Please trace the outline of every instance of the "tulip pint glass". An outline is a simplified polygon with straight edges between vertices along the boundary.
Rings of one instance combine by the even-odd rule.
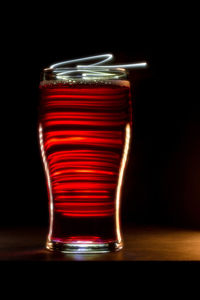
[[[46,178],[49,201],[49,231],[46,245],[47,249],[73,253],[93,253],[113,251],[121,249],[123,244],[121,235],[120,214],[120,200],[123,177],[129,147],[131,131],[131,109],[130,86],[125,70],[117,68],[110,70],[106,67],[99,72],[94,73],[94,68],[92,69],[93,77],[89,71],[85,74],[71,71],[70,75],[59,76],[50,69],[44,69],[40,84],[40,98],[38,123],[40,147]]]

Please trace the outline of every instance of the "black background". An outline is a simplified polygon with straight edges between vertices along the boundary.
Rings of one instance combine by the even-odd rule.
[[[2,72],[1,101],[1,172],[2,178],[0,220],[0,226],[48,226],[48,204],[45,179],[38,145],[37,126],[38,88],[42,69],[53,63],[64,60],[104,53],[114,53],[116,63],[141,61],[146,60],[149,65],[148,69],[131,72],[130,76],[133,92],[133,133],[130,156],[123,187],[122,200],[122,220],[124,224],[129,223],[171,225],[200,228],[200,109],[199,100],[195,91],[198,86],[196,82],[196,62],[198,58],[195,34],[195,15],[189,25],[188,16],[180,7],[176,10],[169,7],[146,7],[140,8],[132,7],[127,3],[117,3],[109,9],[103,4],[88,8],[85,3],[66,7],[59,4],[49,5],[43,8],[35,3],[22,11],[18,3],[17,12],[13,6],[13,14],[8,16],[3,24],[1,68]]]

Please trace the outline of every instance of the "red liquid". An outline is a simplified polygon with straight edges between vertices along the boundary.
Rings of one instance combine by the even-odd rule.
[[[114,84],[88,84],[48,83],[42,83],[40,87],[41,93],[39,123],[40,146],[46,173],[50,205],[50,223],[49,240],[62,243],[89,242],[102,243],[120,240],[119,225],[119,198],[123,169],[125,164],[129,141],[130,125],[130,90],[128,81],[118,81]]]

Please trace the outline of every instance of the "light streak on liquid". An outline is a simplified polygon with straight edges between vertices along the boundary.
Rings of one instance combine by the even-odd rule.
[[[70,84],[66,82],[42,82],[40,88],[41,94],[39,118],[39,129],[40,147],[46,175],[50,210],[50,221],[49,240],[64,242],[100,242],[121,241],[120,226],[120,197],[124,171],[126,163],[130,138],[130,100],[130,89],[129,82],[124,80],[118,80],[107,84],[97,83],[80,83]]]

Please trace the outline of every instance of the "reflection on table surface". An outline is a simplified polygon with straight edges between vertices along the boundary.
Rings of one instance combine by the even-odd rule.
[[[114,253],[92,254],[68,254],[51,252],[45,249],[45,245],[47,229],[43,228],[26,228],[4,229],[0,229],[0,260],[3,261],[57,261],[200,261],[200,230],[190,229],[149,226],[134,226],[132,225],[123,229],[124,245],[123,250]]]

